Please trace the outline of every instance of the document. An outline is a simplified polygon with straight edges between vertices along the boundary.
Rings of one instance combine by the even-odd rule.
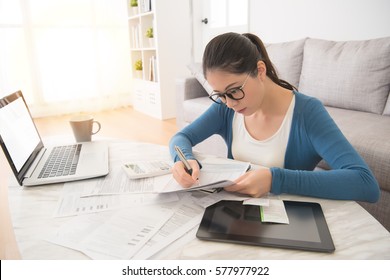
[[[246,172],[250,168],[250,164],[245,162],[236,161],[227,159],[222,159],[212,158],[208,160],[202,161],[202,168],[200,172],[199,181],[199,185],[196,185],[189,188],[184,188],[181,186],[172,178],[168,183],[161,191],[161,193],[191,191],[197,190],[218,189],[226,187],[234,184],[233,181]]]
[[[137,208],[137,210],[123,209],[115,211],[79,216],[73,218],[59,229],[54,236],[48,239],[50,242],[74,249],[82,252],[93,259],[130,259],[167,221],[174,214],[174,209],[158,205],[149,205],[151,206]]]
[[[218,192],[216,192],[195,200],[195,203],[204,208],[206,208],[222,200],[244,201],[251,198],[247,195],[245,195],[233,192],[227,192],[223,190],[224,191]]]
[[[201,220],[203,216],[204,210],[203,208],[195,204],[196,198],[188,194],[184,197],[177,203],[176,209],[174,213],[171,217],[164,225],[141,249],[138,253],[134,255],[133,259],[147,259],[160,251],[173,242],[180,238],[193,228],[199,225]]]
[[[121,195],[86,195],[94,192],[94,190],[97,186],[96,180],[84,180],[86,181],[81,181],[66,183],[63,188],[62,193],[58,201],[54,216],[57,217],[86,214],[118,209],[128,207],[133,207],[177,201],[179,199],[176,193],[162,194],[151,193],[137,194],[126,193]]]
[[[264,222],[278,223],[289,224],[289,220],[284,204],[283,200],[275,199],[269,199],[269,205],[267,206],[262,206],[260,207],[260,211],[261,221]]]
[[[246,205],[251,205],[264,206],[268,207],[269,205],[269,199],[267,198],[251,198],[243,201],[243,204]]]

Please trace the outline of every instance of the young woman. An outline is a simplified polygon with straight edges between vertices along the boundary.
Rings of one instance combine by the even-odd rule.
[[[340,131],[320,101],[296,91],[294,87],[287,82],[279,79],[261,40],[253,34],[226,33],[213,38],[206,47],[203,58],[203,72],[208,82],[214,90],[210,97],[214,102],[206,112],[193,122],[175,135],[170,142],[170,150],[175,163],[172,170],[174,178],[184,187],[189,187],[196,183],[200,170],[199,164],[192,152],[192,147],[214,134],[222,135],[227,145],[229,158],[254,163],[268,168],[250,171],[235,180],[235,185],[225,188],[226,191],[238,192],[256,197],[260,197],[270,192],[274,194],[286,193],[334,199],[342,199],[375,202],[379,199],[379,186],[370,169]],[[174,149],[175,145],[179,146],[189,161],[193,171],[192,175],[188,174]],[[332,169],[328,171],[313,171],[321,159],[325,160]]]

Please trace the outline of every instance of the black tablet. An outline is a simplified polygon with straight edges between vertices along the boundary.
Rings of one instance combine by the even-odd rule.
[[[285,224],[267,223],[261,222],[259,206],[249,205],[243,205],[241,201],[221,201],[211,206],[207,207],[196,235],[200,239],[205,240],[236,243],[252,245],[304,250],[326,252],[333,252],[335,248],[320,204],[310,202],[284,201],[285,206],[289,220],[289,224]]]

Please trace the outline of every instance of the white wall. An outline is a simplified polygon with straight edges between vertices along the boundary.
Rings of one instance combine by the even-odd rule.
[[[390,0],[250,0],[249,23],[249,31],[256,34],[265,42],[272,43],[295,40],[307,37],[339,41],[348,40],[360,40],[377,38],[390,36]]]

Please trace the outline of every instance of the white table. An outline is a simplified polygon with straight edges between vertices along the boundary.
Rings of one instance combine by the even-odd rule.
[[[385,228],[357,203],[353,201],[338,201],[288,195],[282,195],[283,199],[290,200],[311,201],[320,203],[324,212],[336,249],[334,253],[321,253],[282,249],[202,241],[195,237],[196,229],[191,231],[159,253],[153,257],[157,259],[272,259],[390,259],[390,234]],[[11,182],[8,191],[10,211],[16,238],[22,258],[27,259],[88,259],[85,255],[77,251],[50,243],[45,240],[70,218],[52,218],[62,188],[62,184],[24,188]],[[144,144],[129,142],[128,145],[134,148],[134,153],[142,157],[142,151],[153,149],[162,155],[167,155],[168,148],[151,144]]]

